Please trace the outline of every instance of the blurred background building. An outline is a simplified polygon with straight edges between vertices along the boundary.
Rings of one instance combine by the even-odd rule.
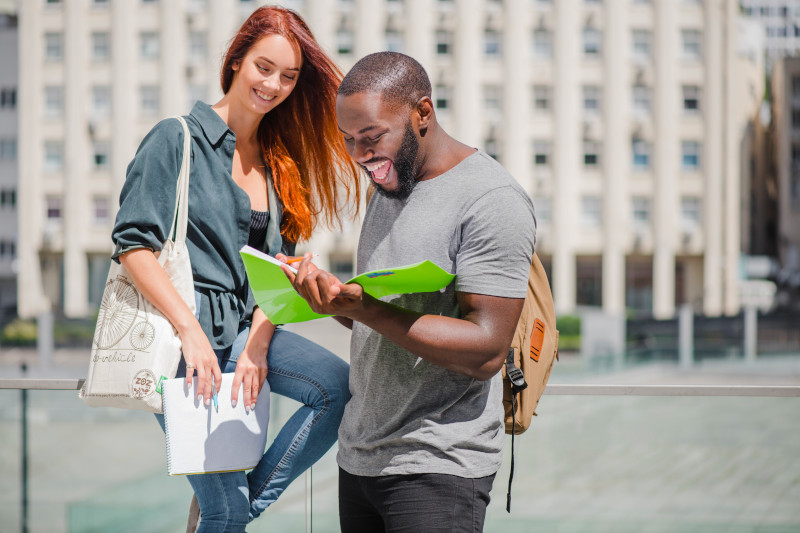
[[[800,84],[797,70],[781,69],[783,108],[771,112],[783,116],[784,129],[769,135],[771,113],[761,105],[766,93],[764,24],[753,14],[791,13],[797,19],[797,2],[718,0],[287,0],[282,4],[303,14],[319,40],[345,71],[361,56],[379,50],[399,50],[418,59],[430,73],[439,120],[452,135],[495,156],[533,197],[539,224],[537,250],[550,274],[558,313],[571,313],[581,306],[595,306],[617,316],[630,311],[666,318],[684,303],[709,316],[739,313],[742,261],[754,253],[789,262],[791,256],[778,251],[777,225],[791,226],[796,243],[797,220],[776,213],[777,191],[769,192],[770,183],[787,189],[780,201],[790,202],[800,163],[800,149],[775,140],[789,138]],[[19,112],[16,166],[19,178],[18,192],[7,201],[19,207],[19,237],[16,246],[19,314],[27,318],[50,310],[69,317],[90,315],[99,303],[108,267],[110,235],[125,170],[143,136],[162,117],[186,113],[197,98],[212,103],[220,96],[218,67],[227,42],[245,17],[262,2],[231,0],[32,0],[19,3],[18,42],[0,52],[4,68],[15,45],[19,51],[17,110],[2,110],[3,121]],[[351,273],[359,226],[356,222],[339,231],[318,234],[306,247],[319,253],[323,263],[346,278]]]
[[[18,126],[17,100],[18,72],[17,64],[18,38],[16,9],[11,3],[0,3],[0,67],[0,324],[8,317],[15,316],[17,304],[17,285],[15,264],[17,240],[17,204],[18,170],[17,166],[18,142],[17,130]]]

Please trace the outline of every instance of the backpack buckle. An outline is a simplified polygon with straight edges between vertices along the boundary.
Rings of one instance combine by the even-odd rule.
[[[511,383],[512,393],[516,394],[527,388],[528,385],[524,378],[524,374],[513,362],[513,349],[510,349],[505,364],[506,374]]]

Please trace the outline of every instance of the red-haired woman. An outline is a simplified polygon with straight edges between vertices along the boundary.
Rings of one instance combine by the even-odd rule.
[[[186,118],[192,139],[187,242],[193,268],[197,314],[193,314],[176,292],[155,258],[171,227],[184,135],[179,120],[163,120],[147,134],[129,167],[112,236],[116,247],[114,255],[130,272],[142,293],[168,318],[180,334],[184,353],[177,375],[191,379],[195,371],[207,406],[215,386],[219,388],[221,372],[235,372],[231,402],[243,401],[252,408],[266,378],[272,391],[302,402],[253,471],[188,476],[200,506],[199,531],[244,531],[246,524],[277,499],[287,485],[322,456],[336,441],[339,423],[348,398],[348,365],[334,354],[301,337],[274,326],[254,304],[239,250],[245,243],[272,254],[291,254],[297,241],[309,238],[317,222],[338,223],[337,209],[347,202],[358,203],[360,173],[348,157],[336,124],[335,99],[341,73],[321,49],[303,20],[295,12],[275,7],[261,7],[248,18],[230,44],[221,70],[222,99],[213,106],[198,102]],[[237,397],[241,383],[244,397]]]

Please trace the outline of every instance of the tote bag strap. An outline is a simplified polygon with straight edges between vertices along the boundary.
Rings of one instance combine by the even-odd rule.
[[[184,141],[182,163],[177,183],[176,198],[176,205],[172,223],[169,234],[169,239],[175,234],[174,243],[183,243],[186,239],[188,219],[188,201],[191,147],[191,136],[187,125],[184,118],[180,116],[174,117],[181,122],[184,133]]]

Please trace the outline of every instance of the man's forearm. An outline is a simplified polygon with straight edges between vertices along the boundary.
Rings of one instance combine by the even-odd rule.
[[[481,380],[489,379],[497,373],[505,357],[504,342],[499,342],[495,335],[477,323],[464,319],[413,312],[391,304],[366,296],[362,310],[350,318],[364,324],[415,355],[450,370]]]

